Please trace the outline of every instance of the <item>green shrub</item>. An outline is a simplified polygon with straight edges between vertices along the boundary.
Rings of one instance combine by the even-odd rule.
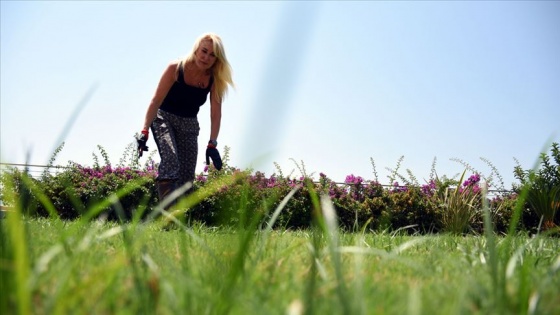
[[[506,234],[508,231],[510,223],[511,222],[518,198],[517,194],[505,194],[505,195],[493,197],[489,202],[490,212],[495,232],[501,234]],[[519,230],[524,227],[521,226],[517,228]],[[478,233],[482,230],[477,229]]]
[[[314,211],[309,189],[309,179],[302,177],[299,180],[295,179],[288,179],[280,181],[278,186],[275,189],[280,199],[287,195],[292,189],[298,189],[290,199],[280,214],[275,225],[277,227],[289,229],[305,229],[311,226],[313,211]]]
[[[438,231],[440,228],[436,208],[433,203],[429,202],[429,199],[424,196],[419,188],[415,187],[397,188],[389,194],[390,204],[387,213],[391,228],[395,230],[406,227],[412,227],[406,230],[412,232],[419,232],[426,233]]]
[[[467,232],[483,233],[482,195],[479,183],[481,178],[476,172],[464,182],[431,175],[428,184],[421,186],[411,172],[407,170],[410,181],[393,169],[390,179],[399,179],[406,183],[402,186],[395,182],[388,189],[375,181],[365,181],[360,176],[348,175],[344,183],[336,183],[321,173],[318,182],[313,182],[311,177],[307,176],[303,163],[297,165],[303,175],[298,178],[285,177],[280,170],[268,178],[264,173],[247,170],[242,171],[229,165],[229,147],[224,149],[224,168],[218,171],[211,166],[196,178],[192,192],[197,192],[196,197],[185,203],[183,218],[209,226],[225,225],[243,227],[252,226],[256,220],[267,220],[285,197],[295,190],[275,220],[274,228],[303,229],[311,226],[314,210],[311,195],[329,195],[338,217],[339,226],[345,231],[376,230],[399,230],[405,228],[410,233],[435,233],[443,231],[459,234]],[[97,210],[96,215],[106,215],[110,218],[129,218],[141,208],[154,209],[158,202],[155,186],[156,170],[152,159],[141,168],[131,152],[115,167],[111,166],[107,154],[99,147],[105,164],[101,166],[96,156],[94,166],[88,167],[71,162],[56,174],[46,172],[39,178],[31,178],[25,170],[12,169],[2,173],[0,180],[2,187],[0,198],[5,205],[18,205],[26,214],[44,216],[55,215],[69,219],[78,218],[97,205],[102,205],[102,209]],[[534,232],[539,226],[541,218],[558,225],[558,196],[554,191],[559,185],[558,144],[554,144],[552,149],[555,165],[547,155],[541,155],[541,169],[537,171],[522,171],[519,167],[514,170],[522,183],[514,194],[504,193],[488,201],[496,232],[505,233],[511,221],[520,190],[524,187],[532,188],[523,209],[519,228]],[[554,215],[550,221],[551,215],[542,208],[549,204]],[[530,193],[537,193],[542,199],[535,199]],[[13,189],[13,193],[5,193],[6,187]],[[543,194],[545,187],[551,194]],[[119,196],[115,201],[115,193],[120,191]],[[124,166],[126,160],[132,166]]]
[[[95,155],[95,166],[89,167],[71,162],[56,174],[49,172],[56,155],[62,149],[62,144],[55,152],[48,165],[40,178],[32,178],[26,170],[22,171],[14,168],[2,173],[0,179],[3,189],[7,187],[13,187],[13,194],[0,193],[0,199],[6,205],[20,207],[23,213],[30,215],[47,216],[51,215],[48,208],[52,207],[60,218],[67,219],[74,219],[79,217],[101,202],[109,200],[117,191],[127,189],[127,193],[122,195],[109,206],[99,210],[99,215],[104,215],[111,219],[122,218],[130,218],[142,206],[150,209],[156,205],[157,199],[154,193],[156,173],[154,164],[147,162],[143,169],[139,169],[137,163],[134,168],[122,165],[115,167],[111,166],[108,157],[103,148],[99,147],[105,162],[105,166],[100,166]]]
[[[524,189],[528,190],[526,203],[526,207],[543,219],[545,229],[549,229],[560,223],[559,213],[560,205],[560,147],[558,143],[553,143],[551,147],[551,153],[552,159],[545,153],[541,153],[539,159],[540,165],[539,169],[523,170],[519,164],[515,167],[514,171],[515,177],[519,180],[521,184],[513,188],[519,193]],[[531,215],[524,213],[523,221],[532,220]]]

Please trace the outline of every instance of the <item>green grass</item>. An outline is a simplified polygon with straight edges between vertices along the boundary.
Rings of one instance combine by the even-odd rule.
[[[560,243],[558,239],[544,236],[531,237],[524,235],[501,237],[439,235],[435,236],[409,236],[385,233],[340,233],[326,220],[323,229],[319,227],[306,231],[215,229],[198,226],[163,230],[158,222],[117,224],[97,221],[91,222],[20,218],[13,213],[0,221],[2,241],[1,269],[2,273],[1,313],[66,314],[285,314],[290,310],[300,314],[560,314]]]

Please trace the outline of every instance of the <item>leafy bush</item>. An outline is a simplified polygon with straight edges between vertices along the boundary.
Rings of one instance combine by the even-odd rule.
[[[318,188],[321,193],[329,196],[332,200],[340,222],[341,227],[345,230],[358,230],[372,218],[373,214],[369,208],[365,207],[364,203],[368,198],[368,192],[361,176],[348,175],[345,181],[345,185],[341,186],[329,179],[325,174],[321,173]]]
[[[527,206],[530,210],[538,215],[538,217],[543,219],[544,223],[544,228],[549,229],[560,223],[560,219],[558,215],[560,207],[560,147],[558,143],[553,143],[551,147],[551,154],[553,162],[546,153],[541,153],[539,158],[540,162],[540,167],[536,170],[523,170],[519,164],[515,166],[514,173],[516,178],[520,181],[521,185],[513,188],[519,193],[524,189],[528,189],[527,200]],[[524,213],[524,222],[531,218],[530,214]]]
[[[108,206],[98,210],[99,214],[106,215],[113,220],[118,217],[131,218],[134,212],[142,205],[148,208],[155,206],[157,200],[153,193],[157,174],[153,165],[148,165],[143,169],[135,169],[123,166],[112,167],[104,150],[100,149],[107,165],[101,166],[96,162],[94,167],[87,167],[70,161],[60,173],[54,175],[46,170],[39,179],[33,178],[24,170],[13,169],[1,175],[2,187],[14,187],[13,198],[3,193],[0,197],[4,204],[12,206],[18,205],[24,213],[45,216],[51,215],[50,207],[56,211],[56,215],[65,219],[74,219],[84,214],[96,205],[111,198],[120,190],[130,190],[127,194],[123,194]]]
[[[49,214],[45,204],[37,198],[37,194],[24,193],[24,187],[29,186],[26,182],[30,182],[40,191],[47,196],[61,218],[72,219],[84,214],[94,205],[108,198],[117,191],[136,182],[141,184],[129,194],[119,198],[119,204],[128,219],[141,203],[154,207],[156,200],[152,194],[154,190],[155,172],[150,170],[146,171],[135,170],[119,167],[113,169],[110,165],[100,168],[85,167],[71,162],[62,172],[56,175],[47,175],[38,180],[30,178],[27,173],[15,170],[10,173],[2,176],[3,181],[11,180],[18,189],[15,194],[20,197],[19,201],[25,213],[36,213],[44,217]],[[116,213],[114,207],[107,207],[101,211],[115,219]],[[14,201],[8,200],[1,200],[5,203],[13,205]]]
[[[423,195],[420,188],[416,187],[400,187],[394,190],[389,194],[390,200],[389,211],[386,213],[392,229],[398,229],[404,227],[411,227],[406,231],[413,232],[419,232],[426,233],[438,231],[440,228],[440,224],[438,224],[437,209],[431,201]]]
[[[508,230],[518,199],[517,194],[513,193],[499,196],[496,196],[489,201],[489,205],[492,221],[494,224],[494,228],[496,232],[502,234],[506,234]],[[519,230],[523,228],[523,226],[517,228]],[[480,229],[476,231],[481,232]]]
[[[480,177],[478,174],[474,174],[458,188],[452,190],[448,188],[446,190],[443,201],[442,218],[442,223],[446,231],[456,234],[461,234],[465,232],[477,218],[482,218],[481,211],[481,191],[479,185]],[[462,181],[464,174],[463,172],[460,182]]]
[[[483,233],[481,181],[482,177],[476,172],[463,182],[463,177],[471,167],[465,164],[467,168],[459,180],[436,176],[435,161],[429,181],[422,187],[408,169],[408,178],[398,173],[402,157],[389,177],[393,186],[385,187],[376,180],[367,182],[360,176],[348,175],[344,183],[336,183],[321,172],[317,183],[305,172],[305,165],[296,163],[302,175],[298,177],[284,176],[281,170],[268,177],[264,173],[247,170],[242,171],[229,165],[229,148],[225,147],[223,154],[224,167],[219,171],[210,166],[197,176],[193,188],[179,202],[180,210],[187,213],[181,217],[209,226],[224,225],[243,228],[253,225],[258,221],[265,222],[286,196],[292,194],[276,217],[274,228],[305,229],[311,226],[314,213],[312,195],[325,195],[330,197],[339,220],[340,227],[345,231],[380,230],[396,231],[404,229],[409,233],[436,233],[442,231],[458,234],[469,232]],[[130,218],[138,210],[155,208],[158,202],[155,186],[156,166],[150,157],[142,168],[132,152],[128,152],[117,166],[112,166],[103,148],[99,147],[104,164],[95,155],[93,168],[71,162],[55,175],[46,171],[40,178],[31,178],[26,171],[14,169],[1,175],[2,190],[0,198],[5,205],[17,205],[28,214],[44,216],[54,215],[70,219],[77,218],[97,207],[95,215],[106,215],[112,218]],[[552,190],[558,186],[558,166],[552,164],[549,158],[542,155],[543,169],[536,172],[515,170],[521,177],[522,183],[539,192],[545,187]],[[503,233],[507,232],[518,198],[518,192],[511,194],[505,193],[495,196],[488,202],[496,231]],[[535,209],[535,200],[530,198],[522,214],[520,229],[536,231],[542,214]],[[553,145],[553,157],[558,164],[558,144]],[[7,187],[14,192],[6,194]],[[396,179],[406,184],[400,186]],[[129,147],[127,151],[133,151],[135,147]],[[549,203],[557,206],[558,201]],[[495,176],[501,178],[494,169]]]

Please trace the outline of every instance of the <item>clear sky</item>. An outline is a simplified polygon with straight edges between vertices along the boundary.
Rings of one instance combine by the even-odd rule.
[[[219,147],[230,146],[231,164],[241,168],[250,166],[271,176],[278,162],[284,174],[300,175],[292,159],[304,163],[307,173],[317,178],[320,172],[339,182],[350,174],[374,180],[373,158],[380,183],[388,184],[389,169],[395,169],[400,156],[404,156],[399,171],[407,177],[407,168],[422,183],[429,177],[435,157],[437,175],[453,177],[465,168],[453,159],[461,159],[488,177],[492,170],[482,158],[494,164],[510,189],[516,158],[525,169],[532,168],[538,156],[552,140],[560,143],[560,1],[442,1],[208,2],[139,2],[125,1],[59,2],[1,1],[1,162],[46,164],[61,139],[66,143],[55,164],[66,165],[69,160],[92,166],[92,154],[102,145],[115,165],[142,126],[146,110],[166,64],[189,53],[196,38],[206,31],[221,35],[237,86],[224,101]],[[210,133],[209,104],[205,104],[198,115],[201,126],[198,172],[203,168],[204,149]],[[156,149],[152,138],[147,146]]]

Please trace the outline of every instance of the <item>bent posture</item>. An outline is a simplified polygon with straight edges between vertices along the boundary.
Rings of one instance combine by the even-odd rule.
[[[198,153],[198,137],[200,128],[197,117],[200,106],[206,103],[208,94],[210,94],[210,111],[211,127],[209,140],[206,152],[207,160],[210,156],[215,167],[220,170],[222,162],[217,147],[217,139],[220,131],[222,102],[229,86],[233,86],[231,68],[227,60],[221,38],[217,34],[207,33],[198,38],[195,42],[191,53],[181,60],[175,61],[169,64],[161,77],[154,96],[151,101],[146,114],[141,136],[144,141],[148,140],[150,127],[161,159],[158,171],[157,184],[160,201],[176,188],[194,180],[196,164]]]

